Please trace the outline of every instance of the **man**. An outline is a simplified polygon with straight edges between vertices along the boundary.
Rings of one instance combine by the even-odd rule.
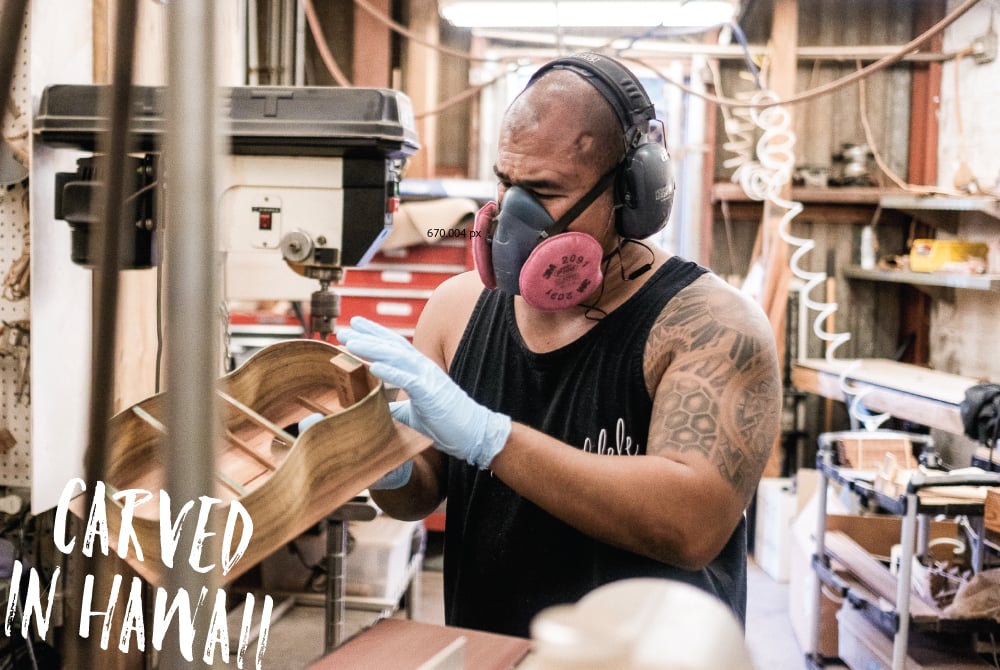
[[[548,605],[573,602],[603,583],[642,575],[687,581],[721,598],[743,621],[746,597],[746,532],[744,515],[778,431],[781,394],[775,347],[769,325],[757,305],[704,269],[641,240],[664,226],[673,192],[664,147],[648,130],[653,108],[637,80],[620,63],[596,54],[580,54],[545,65],[505,113],[497,149],[498,206],[484,208],[476,224],[477,270],[449,279],[434,292],[421,316],[412,342],[359,317],[338,336],[350,351],[373,362],[371,372],[404,390],[410,399],[392,406],[395,417],[434,439],[435,446],[373,486],[373,498],[390,516],[421,519],[447,498],[444,559],[447,624],[528,637],[531,618]]]

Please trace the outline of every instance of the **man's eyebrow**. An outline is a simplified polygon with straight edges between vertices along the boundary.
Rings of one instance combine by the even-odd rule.
[[[559,190],[561,187],[554,182],[542,179],[536,180],[522,180],[515,182],[505,173],[501,171],[494,164],[493,171],[495,175],[502,183],[515,185],[530,191],[539,191],[543,192]]]

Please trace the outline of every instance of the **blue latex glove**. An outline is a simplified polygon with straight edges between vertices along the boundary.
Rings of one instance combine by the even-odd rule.
[[[390,471],[368,487],[369,490],[388,490],[400,488],[408,483],[411,476],[413,463],[409,460],[400,466]],[[317,422],[326,416],[321,413],[314,413],[307,416],[298,422],[298,434],[300,435]]]
[[[471,399],[438,365],[415,349],[407,340],[395,332],[362,317],[353,317],[349,328],[338,332],[338,338],[351,353],[371,361],[370,370],[377,377],[404,390],[410,398],[398,404],[393,413],[395,418],[434,440],[436,448],[451,456],[462,459],[481,469],[486,469],[505,445],[511,431],[511,417],[490,410]]]

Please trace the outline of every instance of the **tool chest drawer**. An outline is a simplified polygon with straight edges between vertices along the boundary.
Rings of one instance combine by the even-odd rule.
[[[380,293],[366,293],[359,290],[341,289],[341,321],[345,326],[352,316],[362,316],[390,328],[401,329],[411,329],[415,327],[418,318],[432,291],[419,291],[399,292],[394,294]]]
[[[391,249],[384,249],[375,254],[367,267],[380,267],[384,265],[395,265],[422,266],[428,270],[449,271],[454,274],[472,268],[471,259],[471,252],[465,239],[453,239],[430,244],[422,244]]]
[[[371,265],[364,268],[352,268],[345,270],[343,282],[338,287],[344,289],[362,288],[367,289],[381,289],[391,293],[401,289],[432,290],[448,278],[454,276],[457,272],[437,271],[425,271],[418,265],[400,265],[396,266],[386,265],[376,267]]]
[[[380,251],[367,266],[345,269],[343,281],[332,289],[340,296],[341,315],[337,322],[345,327],[353,316],[360,315],[393,329],[406,337],[411,337],[423,308],[435,288],[447,279],[472,267],[471,256],[466,244],[460,240],[447,240],[436,244],[418,245]]]

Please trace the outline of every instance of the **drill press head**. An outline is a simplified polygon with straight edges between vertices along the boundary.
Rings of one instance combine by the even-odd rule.
[[[229,157],[225,167],[227,185],[221,204],[226,262],[226,294],[229,299],[303,301],[310,296],[310,330],[323,338],[332,333],[339,310],[339,300],[331,289],[342,279],[344,268],[365,266],[388,236],[399,201],[399,186],[404,160],[418,149],[409,100],[396,90],[331,88],[327,89],[267,89],[262,103],[254,94],[239,97],[252,109],[259,104],[262,117],[270,109],[288,126],[275,133],[275,144],[259,141]],[[288,133],[303,133],[303,127],[314,136],[289,139]],[[270,93],[274,93],[272,108],[267,107]]]
[[[230,150],[220,163],[219,242],[224,260],[225,297],[230,300],[303,302],[310,296],[316,333],[330,334],[339,308],[329,288],[341,279],[345,267],[364,266],[387,238],[398,203],[403,161],[419,149],[412,106],[406,94],[390,89],[330,87],[262,87],[226,88],[226,131]],[[132,170],[142,178],[135,183],[133,217],[122,217],[136,242],[132,260],[125,267],[147,267],[159,262],[154,234],[159,216],[152,186],[164,187],[170,177],[159,173],[159,156],[165,131],[166,88],[134,86],[132,115],[129,120],[130,140],[144,156]],[[35,134],[45,144],[96,152],[99,135],[107,125],[106,102],[110,87],[98,85],[55,85],[44,90],[36,122]],[[96,218],[90,204],[100,181],[87,160],[76,172],[56,175],[57,215],[74,226],[74,262],[89,264],[87,231]],[[162,234],[169,234],[169,222],[164,222]]]

